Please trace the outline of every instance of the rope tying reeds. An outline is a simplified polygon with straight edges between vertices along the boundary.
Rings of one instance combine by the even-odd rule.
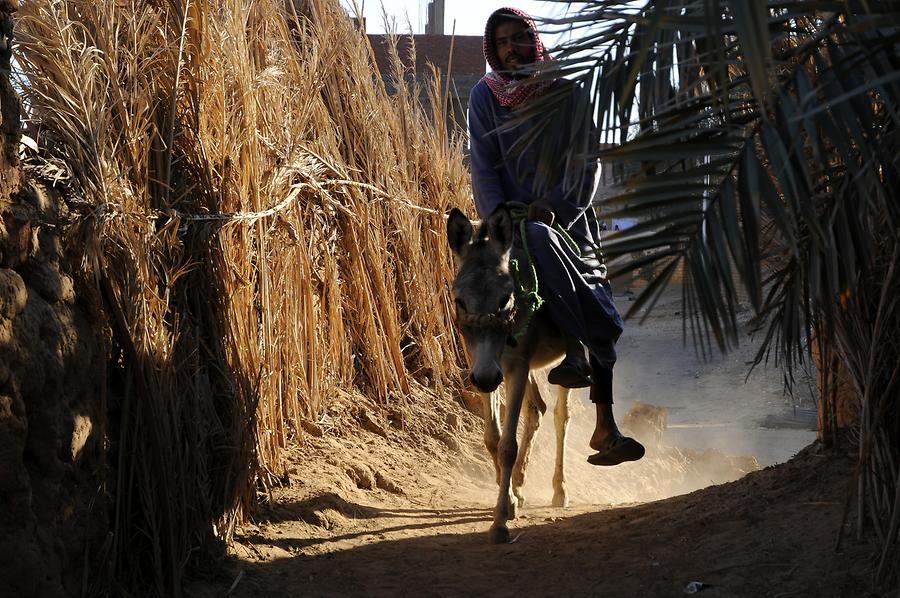
[[[327,187],[357,188],[368,191],[382,199],[401,203],[410,208],[436,215],[440,213],[433,209],[420,206],[393,196],[373,185],[342,178],[332,178],[320,180],[310,177],[310,182],[301,181],[291,184],[291,190],[286,197],[274,206],[263,211],[208,214],[191,214],[176,210],[171,210],[172,214],[184,221],[254,221],[277,214],[291,205],[299,196],[302,190],[306,189],[318,192],[324,196]],[[336,207],[345,211],[344,206],[337,203]],[[303,170],[296,169],[299,173]],[[328,166],[324,161],[323,165]]]
[[[293,182],[286,197],[270,208],[261,211],[247,212],[229,212],[202,214],[193,214],[178,209],[162,210],[153,210],[145,214],[134,214],[113,201],[94,204],[80,198],[79,194],[70,192],[66,196],[67,202],[89,209],[96,215],[118,214],[143,219],[155,219],[164,215],[179,218],[182,222],[239,221],[256,221],[283,211],[295,202],[303,190],[315,191],[319,197],[329,197],[328,188],[355,188],[368,191],[379,198],[402,204],[409,208],[435,215],[441,214],[436,210],[418,205],[392,195],[370,184],[343,178],[317,178],[316,174],[324,168],[339,174],[333,166],[313,152],[305,150],[299,159],[289,166],[280,168],[280,176],[304,175],[308,180]],[[63,160],[33,154],[25,161],[25,169],[34,177],[47,182],[53,187],[69,188],[73,179],[70,167]],[[351,217],[357,217],[339,202],[333,202],[335,207]]]

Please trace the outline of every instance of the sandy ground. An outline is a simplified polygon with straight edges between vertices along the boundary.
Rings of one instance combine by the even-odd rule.
[[[255,522],[240,529],[226,566],[193,584],[188,593],[199,596],[456,596],[460,595],[539,596],[557,595],[680,596],[699,586],[704,596],[877,596],[871,587],[872,545],[854,540],[852,517],[841,526],[854,463],[847,449],[827,452],[813,444],[815,416],[808,393],[786,398],[778,370],[757,370],[745,383],[752,344],[706,363],[682,345],[680,306],[674,295],[657,308],[642,328],[632,324],[619,343],[620,360],[616,370],[617,416],[623,421],[636,400],[663,408],[669,423],[657,444],[648,436],[648,455],[640,462],[602,469],[586,464],[591,408],[582,398],[574,402],[571,437],[567,454],[571,507],[562,510],[549,507],[553,430],[550,413],[538,434],[534,458],[525,489],[527,503],[518,520],[511,522],[512,544],[490,545],[486,535],[496,494],[492,468],[480,443],[481,423],[474,415],[438,406],[434,426],[396,428],[380,422],[378,412],[364,416],[366,431],[335,428],[296,447],[290,459],[296,464],[291,485],[275,489]]]

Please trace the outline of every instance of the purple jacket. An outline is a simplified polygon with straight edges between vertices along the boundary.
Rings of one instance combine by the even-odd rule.
[[[480,217],[486,218],[502,203],[510,201],[527,203],[540,199],[554,210],[558,222],[568,229],[572,236],[581,243],[599,241],[599,230],[591,204],[595,188],[597,169],[596,161],[579,158],[567,165],[561,161],[570,142],[551,139],[551,135],[539,135],[539,141],[521,150],[515,147],[516,143],[536,127],[540,126],[540,117],[535,117],[509,130],[497,130],[509,121],[512,111],[500,105],[485,82],[481,81],[472,89],[469,106],[469,121],[472,185],[476,207]],[[572,117],[577,111],[568,104],[584,100],[583,95],[569,81],[561,81],[552,88],[558,92],[562,86],[571,86],[573,91],[569,99],[560,101],[556,132],[566,139],[570,134],[578,143],[577,135],[593,135],[593,125],[586,113],[582,126],[576,128]],[[558,143],[559,147],[545,145],[545,151],[559,160],[545,176],[538,176],[538,159],[542,144]]]

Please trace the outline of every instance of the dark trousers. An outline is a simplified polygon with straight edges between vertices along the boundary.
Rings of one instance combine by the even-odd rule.
[[[600,264],[596,259],[582,259],[558,232],[542,223],[533,221],[526,224],[526,235],[529,251],[535,264],[540,282],[540,293],[546,302],[545,306],[554,322],[565,335],[577,339],[588,348],[595,383],[591,388],[591,400],[596,403],[612,404],[612,370],[616,360],[615,343],[623,330],[623,322],[615,306],[610,288]]]
[[[592,375],[594,382],[590,389],[590,399],[593,403],[606,404],[613,404],[613,369],[604,366],[599,363],[592,356],[590,360],[592,371]]]

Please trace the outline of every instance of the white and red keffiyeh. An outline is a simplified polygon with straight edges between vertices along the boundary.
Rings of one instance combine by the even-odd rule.
[[[552,60],[547,53],[531,16],[527,13],[519,9],[511,7],[505,7],[497,10],[488,18],[483,39],[483,51],[487,62],[492,69],[483,79],[501,106],[513,109],[533,97],[541,95],[552,85],[552,81],[544,81],[529,83],[525,80],[514,79],[508,72],[504,72],[502,64],[496,51],[494,40],[494,31],[498,18],[507,17],[519,18],[527,24],[532,33],[535,46],[534,50],[535,63]]]

